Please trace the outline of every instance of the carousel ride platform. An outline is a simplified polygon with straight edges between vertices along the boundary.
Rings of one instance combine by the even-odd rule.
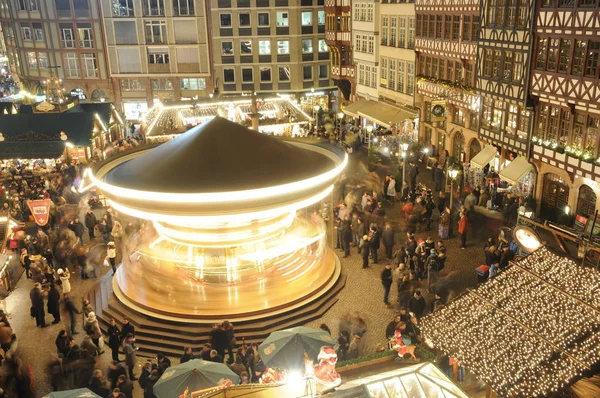
[[[100,279],[97,285],[89,292],[87,296],[97,315],[101,328],[105,334],[112,318],[121,328],[123,319],[126,316],[136,328],[136,345],[140,347],[139,356],[154,356],[159,353],[176,357],[182,356],[184,346],[191,346],[197,355],[204,343],[208,342],[213,323],[228,320],[234,325],[236,339],[239,347],[243,337],[247,344],[262,342],[271,332],[305,324],[321,317],[338,301],[337,295],[345,286],[346,276],[342,274],[339,260],[334,254],[336,261],[336,271],[322,289],[296,302],[284,307],[261,311],[253,316],[244,316],[224,318],[202,318],[192,319],[184,317],[179,318],[156,313],[134,306],[127,300],[122,301],[114,290],[113,278],[110,271]]]

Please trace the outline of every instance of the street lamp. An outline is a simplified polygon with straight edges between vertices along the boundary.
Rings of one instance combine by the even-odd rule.
[[[404,187],[405,178],[406,170],[406,157],[409,144],[406,142],[399,144],[399,149],[401,149],[402,151],[399,150],[399,160],[398,158],[399,164],[401,159],[400,157],[401,155],[403,160],[402,179],[402,187]]]
[[[369,151],[371,147],[371,137],[373,129],[373,127],[372,125],[368,125],[366,128],[368,135],[368,147]]]
[[[452,216],[453,212],[453,202],[454,186],[454,182],[458,175],[459,171],[458,169],[448,169],[448,178],[449,176],[451,182],[450,201],[450,212],[449,217],[450,221],[449,226],[449,237],[453,237],[452,229],[453,231],[453,220]]]

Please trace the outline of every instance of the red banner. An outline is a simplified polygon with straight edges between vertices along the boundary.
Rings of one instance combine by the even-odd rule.
[[[28,206],[35,220],[38,225],[43,226],[47,224],[49,219],[50,211],[49,213],[51,200],[48,199],[44,200],[39,200],[27,201]]]

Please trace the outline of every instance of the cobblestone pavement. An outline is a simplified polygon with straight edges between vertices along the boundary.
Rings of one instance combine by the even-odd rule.
[[[351,258],[340,258],[347,280],[345,288],[339,295],[339,300],[322,319],[311,322],[308,326],[317,327],[322,323],[328,324],[334,336],[338,336],[338,323],[342,316],[350,312],[358,311],[365,319],[367,326],[367,332],[361,342],[361,352],[366,354],[374,351],[378,343],[385,343],[384,329],[393,316],[395,309],[383,304],[383,290],[380,280],[380,273],[384,266],[385,260],[381,259],[380,264],[371,266],[366,270],[361,269],[361,259],[353,247]],[[12,315],[10,322],[18,338],[18,354],[32,367],[36,386],[36,397],[40,397],[51,391],[51,386],[47,371],[48,365],[55,355],[54,341],[60,329],[68,327],[68,315],[62,314],[62,325],[52,325],[44,329],[35,327],[35,320],[29,316],[30,299],[29,292],[34,284],[29,280],[22,278],[17,287],[6,300],[8,310]],[[458,238],[450,239],[445,242],[448,250],[448,259],[436,285],[456,294],[477,283],[474,268],[483,261],[482,247],[487,236],[497,235],[498,222],[482,219],[472,225],[472,231],[468,237],[468,247],[464,250],[460,250]],[[81,298],[95,283],[94,279],[82,280],[79,274],[74,272],[71,279],[73,300],[79,305]],[[386,207],[387,217],[393,221],[400,221],[400,203]],[[107,370],[110,359],[110,352],[109,351],[97,358],[97,369]],[[417,233],[417,238],[431,236],[437,241],[437,224],[432,231]],[[396,241],[404,243],[406,234],[401,221]],[[420,289],[426,291],[426,282],[415,283],[406,290]],[[395,302],[397,298],[395,284],[389,301]],[[419,177],[426,183],[430,173],[422,172]],[[141,389],[136,385],[135,398],[142,397]],[[83,332],[75,337],[79,343],[83,337]],[[47,323],[53,319],[48,313],[46,317]],[[78,330],[81,330],[81,318],[78,318]],[[100,266],[102,274],[108,270]],[[380,251],[380,260],[383,255],[383,247]],[[140,365],[145,360],[140,358]],[[429,305],[430,297],[426,296]]]

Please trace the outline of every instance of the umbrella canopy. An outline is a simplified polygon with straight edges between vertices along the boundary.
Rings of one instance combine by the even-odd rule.
[[[239,377],[226,364],[206,361],[198,359],[196,359],[170,367],[163,374],[154,386],[154,394],[159,398],[166,398],[177,397],[186,392],[190,394],[195,391],[201,390],[225,384],[229,382],[233,384],[239,384]]]
[[[44,396],[43,398],[103,398],[96,394],[87,388],[80,388],[78,389],[74,389],[70,390],[62,391],[51,392],[50,394]]]
[[[335,339],[327,332],[319,329],[314,329],[306,327],[295,327],[289,329],[273,332],[269,336],[259,347],[259,352],[265,365],[287,369],[295,369],[299,370],[304,369],[304,353],[306,352],[311,360],[316,360],[322,347],[326,346],[337,348],[338,345]]]

